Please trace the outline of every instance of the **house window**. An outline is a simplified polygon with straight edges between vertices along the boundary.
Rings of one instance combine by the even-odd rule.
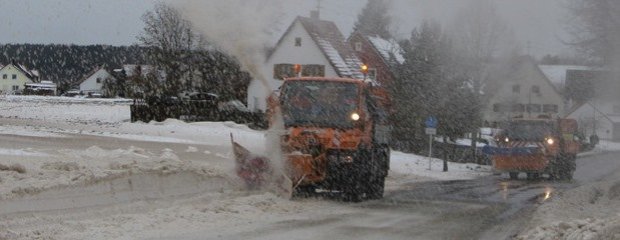
[[[283,80],[285,78],[292,77],[296,77],[294,66],[294,64],[275,64],[274,67],[274,74],[273,79],[279,79]],[[306,77],[325,77],[325,66],[317,64],[307,64],[301,66],[301,76]]]
[[[521,113],[525,111],[525,105],[521,104],[513,104],[511,109],[513,113],[514,112],[517,113]]]
[[[515,93],[520,93],[520,85],[516,84],[518,85],[513,85],[512,88],[512,92]]]
[[[543,107],[543,112],[546,113],[558,113],[558,105],[552,104],[544,104]]]
[[[496,112],[509,112],[511,109],[511,105],[507,104],[495,103],[497,104],[493,104],[493,111]]]
[[[101,78],[96,78],[96,83],[101,83]]]
[[[320,77],[324,77],[325,75],[325,66],[323,65],[313,64],[309,64],[307,65],[303,65],[302,68],[301,75],[305,77],[315,76]]]
[[[8,75],[7,74],[3,74],[3,79],[7,79],[8,77]]]
[[[13,85],[12,88],[13,91],[18,91],[19,90],[19,86],[15,85]]]
[[[17,75],[15,74],[13,74],[12,77],[12,79],[17,79]]]
[[[300,37],[296,37],[295,40],[295,46],[300,47],[302,44],[302,38]]]
[[[362,43],[360,42],[355,42],[355,46],[354,46],[356,51],[362,51]]]
[[[540,94],[540,87],[537,85],[535,85],[531,87],[531,92],[536,94]]]
[[[283,80],[284,78],[293,77],[295,76],[294,68],[294,64],[275,64],[274,67],[274,73],[273,78]]]
[[[375,68],[369,68],[368,71],[368,78],[372,80],[376,80],[377,78],[377,69]]]
[[[541,111],[541,105],[539,104],[527,104],[527,112],[530,113],[540,113]]]

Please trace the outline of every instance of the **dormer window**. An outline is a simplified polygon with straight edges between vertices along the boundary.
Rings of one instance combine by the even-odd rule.
[[[101,83],[101,78],[96,78],[96,83]]]
[[[540,94],[540,87],[537,85],[535,85],[531,87],[531,89],[532,93],[539,94]]]
[[[296,37],[295,40],[295,46],[297,47],[301,47],[302,45],[302,38],[300,37]]]
[[[355,42],[355,46],[353,47],[355,47],[355,51],[362,51],[362,43],[360,42]]]

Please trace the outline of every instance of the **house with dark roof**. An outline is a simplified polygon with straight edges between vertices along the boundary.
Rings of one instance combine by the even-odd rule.
[[[497,123],[509,120],[515,118],[549,118],[564,117],[567,111],[566,103],[562,95],[550,80],[541,70],[534,59],[530,57],[524,56],[505,62],[495,64],[491,69],[487,77],[487,84],[485,92],[487,96],[487,105],[483,112],[483,119],[492,126]]]
[[[27,69],[24,65],[19,64],[15,61],[10,61],[12,62],[0,68],[0,91],[5,94],[13,94],[22,92],[26,84],[31,83],[38,83],[40,80],[39,72],[35,70],[31,70]]]
[[[348,39],[348,43],[362,62],[368,66],[368,78],[377,82],[382,86],[386,87],[393,83],[395,76],[394,71],[394,67],[403,64],[405,60],[403,56],[403,51],[399,44],[394,39],[384,39],[378,36],[362,34],[358,32],[354,32]]]
[[[334,22],[319,19],[318,13],[314,12],[311,17],[297,17],[281,37],[262,65],[261,71],[263,76],[258,76],[250,82],[248,89],[248,108],[255,111],[265,111],[267,107],[267,97],[280,87],[284,78],[295,76],[295,64],[302,66],[299,75],[306,76],[343,77],[363,79],[364,75],[360,70],[362,63],[337,27]]]

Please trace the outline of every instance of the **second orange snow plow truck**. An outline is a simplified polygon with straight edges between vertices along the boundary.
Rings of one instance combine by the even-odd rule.
[[[385,104],[387,93],[367,82],[355,79],[311,77],[313,78],[294,78],[286,79],[281,87],[277,101],[272,101],[271,107],[281,111],[285,133],[281,138],[282,151],[285,164],[285,172],[291,180],[296,193],[311,193],[319,189],[341,192],[345,200],[358,201],[364,199],[377,199],[383,196],[385,179],[388,173],[390,151],[388,145],[389,128],[386,124]]]
[[[544,174],[548,174],[551,179],[568,180],[572,179],[573,173],[576,168],[576,155],[579,150],[579,142],[576,138],[577,128],[577,122],[573,119],[515,119],[505,124],[501,133],[496,137],[497,147],[488,147],[484,151],[491,156],[494,169],[500,172],[508,172],[511,179],[517,179],[519,172],[525,172],[529,178],[537,178]]]

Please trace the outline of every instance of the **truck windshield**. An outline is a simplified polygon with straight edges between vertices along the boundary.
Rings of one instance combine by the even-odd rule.
[[[351,114],[355,112],[358,106],[358,88],[356,84],[343,82],[315,81],[305,81],[288,81],[283,85],[280,97],[284,122],[286,127],[295,126],[312,126],[325,127],[348,128],[353,127],[353,122],[350,118]]]
[[[509,123],[506,129],[504,134],[509,138],[515,140],[539,141],[543,141],[547,137],[554,135],[554,124],[549,122],[539,121],[517,121]]]

